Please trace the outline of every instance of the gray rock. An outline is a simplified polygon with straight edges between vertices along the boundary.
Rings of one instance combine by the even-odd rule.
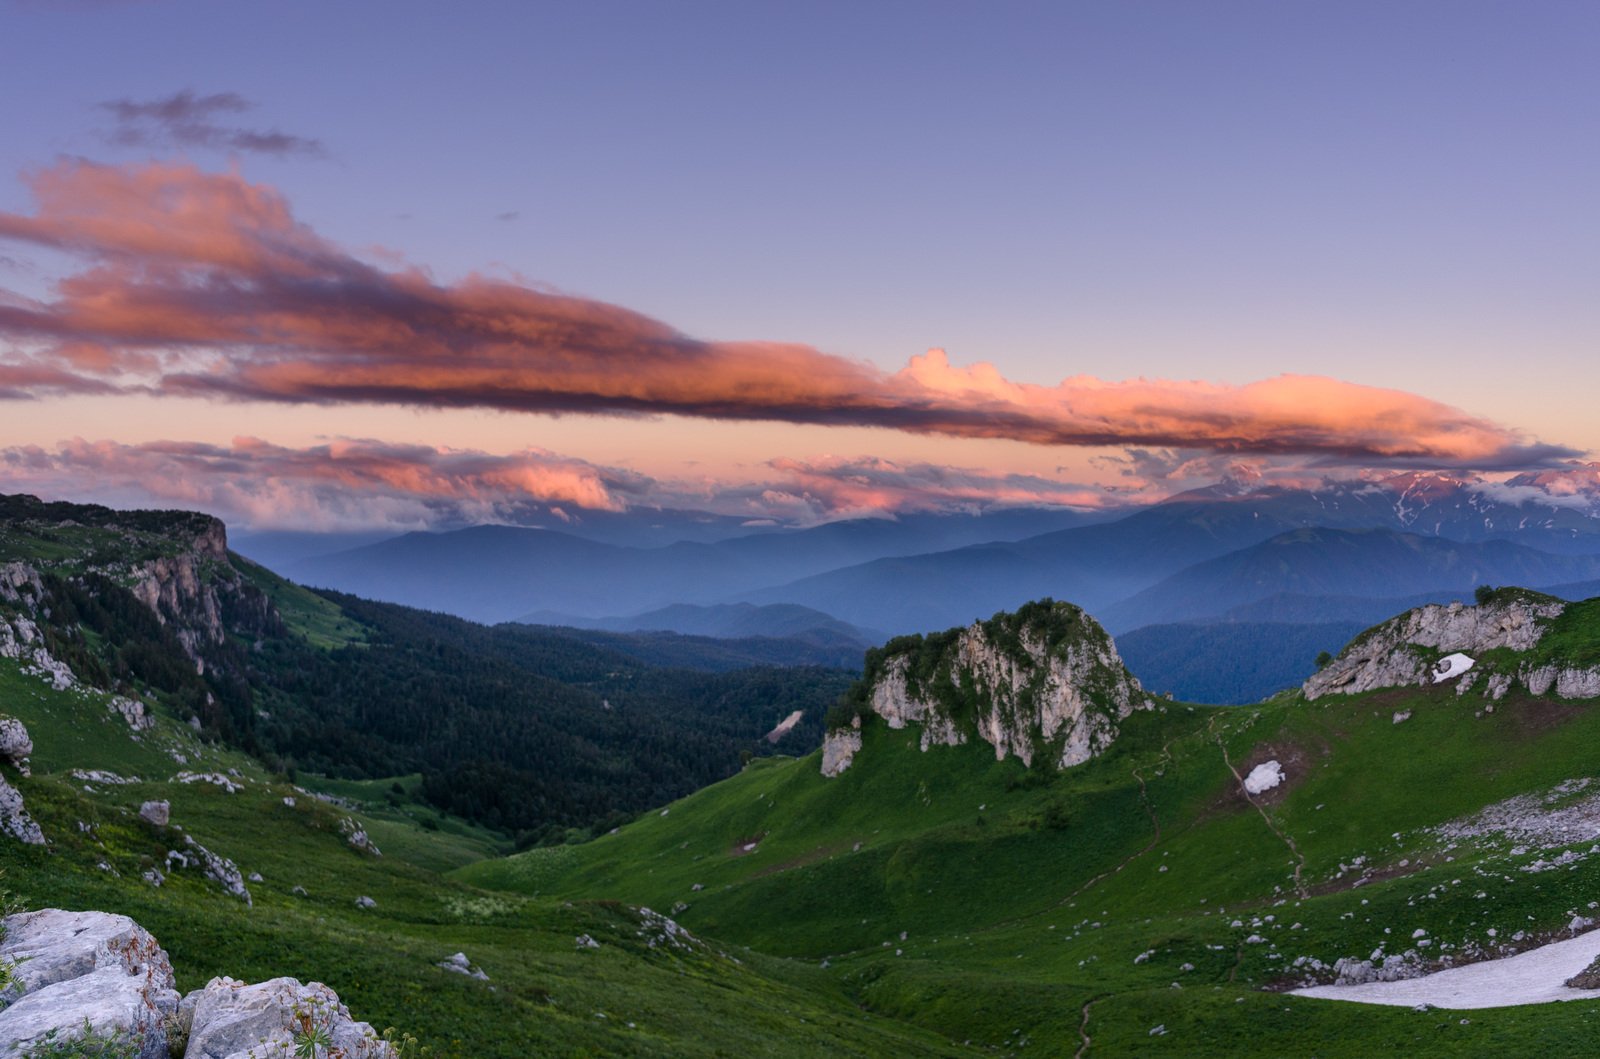
[[[158,827],[166,827],[170,821],[170,801],[152,801],[143,802],[139,811],[140,818]]]
[[[142,701],[124,696],[113,696],[107,703],[108,709],[122,717],[131,729],[136,732],[146,731],[154,726],[155,720]]]
[[[27,812],[20,792],[1,776],[0,779],[0,833],[29,845],[45,845],[45,839],[39,826]]]
[[[166,856],[167,870],[199,867],[207,877],[221,886],[229,893],[253,907],[253,899],[236,864],[230,859],[217,855],[195,841],[192,836],[185,836],[187,851],[169,851]]]
[[[478,980],[489,981],[487,974],[478,967],[472,964],[464,952],[458,952],[446,960],[439,962],[436,966],[448,971],[461,974]]]
[[[313,1027],[325,1030],[331,1042],[325,1053],[356,1059],[394,1059],[394,1048],[379,1040],[369,1024],[355,1021],[332,989],[318,981],[305,984],[287,976],[252,985],[224,977],[212,979],[205,988],[183,997],[183,1010],[188,1015],[190,1028],[186,1059],[255,1059],[293,1055],[295,1035]]]
[[[892,729],[919,725],[921,749],[965,744],[972,736],[991,745],[998,759],[1014,756],[1030,767],[1036,753],[1049,753],[1049,766],[1063,769],[1083,763],[1101,754],[1117,736],[1120,722],[1136,710],[1152,709],[1156,703],[1125,667],[1110,637],[1093,619],[1072,604],[1057,603],[1046,613],[1001,615],[959,631],[933,665],[933,675],[914,673],[911,655],[902,651],[886,658],[875,675],[866,706]],[[823,774],[832,776],[846,769],[862,743],[854,726],[830,731],[824,742]],[[932,689],[934,680],[946,679],[960,687],[971,687],[979,705],[974,718],[958,720]]]
[[[852,764],[854,756],[861,749],[863,742],[860,730],[860,717],[855,717],[851,728],[842,728],[831,730],[825,734],[821,767],[822,775],[830,778],[838,775],[847,769]]]
[[[24,725],[16,719],[0,715],[0,761],[10,762],[27,776],[27,760],[33,749],[31,738]]]
[[[1545,602],[1511,599],[1474,606],[1432,604],[1409,611],[1375,628],[1347,646],[1335,660],[1305,682],[1302,690],[1309,701],[1328,694],[1352,694],[1388,687],[1428,685],[1435,679],[1421,647],[1444,653],[1464,652],[1474,656],[1501,647],[1524,652],[1539,642],[1549,621],[1562,613],[1566,604],[1556,599]],[[1524,678],[1536,695],[1544,693]],[[1552,671],[1549,684],[1556,679]]]
[[[8,917],[4,922],[4,940],[0,942],[0,958],[19,962],[13,992],[21,995],[0,1013],[0,1057],[22,1056],[54,1030],[63,1041],[80,1035],[86,1020],[95,1033],[137,1041],[139,1059],[168,1059],[168,1042],[164,1019],[177,1011],[179,1001],[169,960],[152,936],[127,917],[98,912],[72,912],[50,909]]]
[[[367,909],[376,908],[377,902],[369,896],[363,895],[357,897],[354,903],[358,908]]]
[[[351,847],[374,856],[381,856],[381,851],[371,841],[364,829],[353,819],[346,817],[341,820],[339,825],[341,833],[346,836],[347,842]]]

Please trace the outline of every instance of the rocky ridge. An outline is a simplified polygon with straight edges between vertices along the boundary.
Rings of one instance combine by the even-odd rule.
[[[1427,685],[1456,679],[1459,694],[1480,684],[1486,697],[1497,701],[1518,683],[1538,697],[1553,692],[1564,699],[1600,697],[1600,668],[1538,660],[1532,654],[1553,625],[1572,605],[1553,597],[1521,590],[1501,590],[1477,606],[1431,604],[1408,611],[1355,638],[1340,654],[1305,682],[1301,690],[1309,701],[1333,694],[1356,694],[1382,688]],[[1512,662],[1503,661],[1509,651]]]
[[[998,761],[1013,755],[1030,767],[1037,759],[1065,769],[1099,755],[1117,736],[1119,722],[1135,710],[1150,708],[1154,702],[1124,666],[1109,635],[1078,607],[1045,599],[972,626],[935,635],[900,638],[868,654],[865,677],[853,692],[848,715],[831,717],[823,749],[822,773],[834,777],[849,767],[862,746],[862,718],[875,715],[894,729],[919,725],[921,748],[961,745],[976,737],[993,747]]]
[[[216,518],[192,512],[115,511],[93,505],[45,504],[30,496],[0,497],[0,537],[15,537],[24,557],[0,564],[0,611],[12,610],[12,632],[0,628],[0,652],[20,641],[25,649],[35,638],[17,624],[30,614],[40,620],[51,599],[51,576],[73,579],[101,578],[125,589],[171,631],[199,670],[205,671],[207,648],[225,643],[228,625],[271,628],[278,620],[267,598],[246,583],[230,559],[225,525]],[[28,558],[27,541],[55,542],[65,531],[80,535],[69,559]]]

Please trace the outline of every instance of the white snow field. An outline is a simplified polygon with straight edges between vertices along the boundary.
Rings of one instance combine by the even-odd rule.
[[[1293,995],[1376,1004],[1403,1006],[1429,1005],[1437,1008],[1462,1010],[1600,998],[1600,989],[1583,990],[1564,987],[1564,981],[1584,970],[1600,953],[1600,929],[1570,939],[1553,943],[1513,956],[1449,969],[1418,978],[1344,986],[1321,986],[1292,990]]]

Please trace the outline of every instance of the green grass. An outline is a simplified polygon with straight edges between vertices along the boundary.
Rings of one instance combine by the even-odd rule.
[[[1425,930],[1429,955],[1493,948],[1518,932],[1551,937],[1600,897],[1600,854],[1549,872],[1522,870],[1557,851],[1519,850],[1506,841],[1445,841],[1433,829],[1499,800],[1600,774],[1600,706],[1510,695],[1497,703],[1444,686],[1305,700],[1292,692],[1253,707],[1164,706],[1129,717],[1106,755],[1060,773],[997,760],[986,743],[918,750],[919,732],[868,720],[854,765],[834,780],[820,776],[818,756],[758,759],[738,774],[590,841],[502,857],[504,838],[420,806],[415,775],[360,781],[301,776],[300,785],[341,799],[338,805],[312,798],[168,718],[136,743],[99,695],[52,691],[0,660],[0,707],[27,722],[36,742],[33,778],[12,777],[53,843],[47,850],[6,847],[6,884],[31,904],[126,911],[168,947],[184,990],[222,973],[253,980],[287,973],[329,982],[361,1019],[411,1030],[447,1055],[1078,1055],[1110,1055],[1362,1057],[1396,1048],[1415,1055],[1584,1055],[1600,1026],[1600,1002],[1465,1012],[1415,1011],[1285,996],[1294,961],[1403,952]],[[182,839],[135,817],[144,798],[170,799],[174,824],[260,879],[250,908],[194,875],[173,872],[158,890],[139,878]],[[1550,626],[1539,656],[1581,664],[1600,637],[1600,608],[1578,603]],[[674,916],[705,942],[683,951],[650,943],[640,905]],[[1284,764],[1287,783],[1251,804],[1234,777],[1270,758]],[[244,790],[171,782],[181,768],[239,773]],[[444,973],[434,964],[460,950],[492,976],[487,984]],[[99,767],[140,776],[141,784],[84,786],[68,770]],[[365,827],[385,856],[367,856],[344,841],[343,820]]]
[[[235,553],[229,555],[233,566],[246,580],[267,595],[290,631],[301,636],[314,646],[327,650],[367,642],[367,630],[359,623],[349,618],[338,605],[310,590],[290,582],[262,566]]]
[[[681,903],[684,924],[736,945],[823,962],[863,1009],[1008,1054],[1075,1054],[1086,1003],[1093,1054],[1362,1056],[1400,1040],[1415,1055],[1481,1054],[1530,1034],[1557,1056],[1600,1023],[1600,1003],[1425,1015],[1270,993],[1297,957],[1365,957],[1380,944],[1401,953],[1418,927],[1455,952],[1521,931],[1553,933],[1600,892],[1600,856],[1550,874],[1516,871],[1534,857],[1488,843],[1450,848],[1428,829],[1508,796],[1600,772],[1589,748],[1600,739],[1600,710],[1509,697],[1488,714],[1483,700],[1448,689],[1420,689],[1306,703],[1291,695],[1258,707],[1187,708],[1134,716],[1109,755],[1054,776],[1031,774],[981,744],[919,751],[914,733],[869,722],[855,764],[836,780],[821,778],[816,757],[768,761],[584,846],[544,849],[466,866],[454,878],[525,895],[618,899],[669,908]],[[1240,795],[1222,753],[1242,772],[1270,756],[1285,763],[1289,783],[1262,800],[1267,818]],[[1348,863],[1360,856],[1375,877],[1359,887]]]
[[[684,951],[649,944],[648,926],[631,907],[608,901],[557,901],[486,892],[439,876],[492,843],[487,833],[447,818],[430,831],[383,802],[392,781],[326,783],[307,776],[302,785],[330,787],[364,807],[351,810],[308,797],[244,757],[201,743],[187,727],[167,719],[136,743],[120,718],[103,725],[104,696],[55,691],[0,659],[0,707],[27,723],[35,744],[31,778],[6,770],[51,843],[45,848],[4,845],[5,886],[26,906],[105,910],[131,915],[169,951],[181,990],[197,989],[219,974],[255,982],[284,974],[329,983],[362,1020],[412,1031],[441,1056],[745,1056],[754,1054],[950,1056],[962,1053],[931,1030],[861,1013],[837,979],[816,967],[707,942]],[[183,843],[183,833],[262,880],[249,882],[252,907],[193,872],[169,871],[158,889],[141,878]],[[239,772],[242,791],[171,781],[183,768]],[[348,816],[368,830],[385,854],[375,858],[348,846],[339,825]],[[478,982],[435,966],[455,951],[465,951],[492,979]],[[146,799],[169,800],[173,827],[156,828],[138,818],[137,807]],[[69,772],[92,767],[140,777],[137,784],[82,783]],[[577,945],[581,934],[600,942],[597,950]],[[371,910],[356,907],[360,895],[377,901]]]

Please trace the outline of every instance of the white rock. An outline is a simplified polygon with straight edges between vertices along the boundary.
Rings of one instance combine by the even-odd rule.
[[[27,813],[21,793],[4,778],[0,776],[0,833],[29,845],[45,845],[45,839],[36,821]]]
[[[304,1032],[303,1019],[326,1032],[332,1043],[326,1053],[356,1059],[394,1059],[394,1048],[379,1040],[369,1024],[355,1021],[332,989],[319,982],[304,984],[293,978],[283,977],[252,985],[222,977],[212,979],[205,988],[182,998],[184,1012],[192,1012],[186,1056],[190,1059],[255,1059],[294,1055],[296,1033]]]
[[[30,736],[22,722],[8,716],[0,716],[0,761],[6,761],[16,766],[26,774],[27,758],[34,751]]]
[[[847,769],[862,746],[862,736],[860,730],[860,718],[856,717],[852,727],[837,729],[827,732],[824,739],[821,769],[822,776],[835,777]]]
[[[21,996],[0,1012],[0,1057],[24,1054],[54,1029],[63,1041],[81,1035],[85,1020],[97,1034],[138,1039],[138,1059],[167,1059],[168,1050],[163,1018],[176,1012],[179,1001],[169,960],[151,936],[128,917],[97,912],[71,912],[49,909],[6,917],[0,959],[18,963],[15,972]]]

